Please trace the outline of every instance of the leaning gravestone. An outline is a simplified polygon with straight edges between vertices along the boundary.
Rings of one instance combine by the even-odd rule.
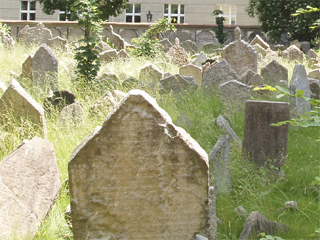
[[[38,132],[45,137],[47,136],[46,121],[45,122],[44,110],[41,105],[38,104],[21,86],[16,80],[13,80],[7,89],[2,96],[0,100],[0,110],[1,116],[9,115],[14,117],[19,121],[25,121],[25,119],[30,120],[31,123],[34,124],[35,129],[35,133]]]
[[[240,146],[242,145],[242,143],[240,139],[236,134],[224,117],[221,115],[219,115],[215,121],[216,121],[219,126],[220,127],[221,127],[224,133],[225,134],[227,135],[235,142]]]
[[[208,91],[212,91],[217,89],[219,85],[228,81],[232,80],[239,79],[238,75],[237,74],[225,59],[223,59],[223,60],[216,64],[212,65],[206,70],[203,73],[202,85],[201,86],[203,90]]]
[[[304,96],[309,97],[310,97],[311,93],[310,88],[308,77],[304,66],[302,65],[296,65],[294,69],[292,77],[290,83],[290,93],[293,94],[297,94],[297,91],[300,90],[304,91]],[[310,111],[310,102],[304,99],[295,97],[291,97],[291,112],[292,116],[296,117]]]
[[[273,60],[266,66],[261,68],[261,75],[263,78],[265,83],[266,83],[273,86],[278,85],[280,80],[283,80],[288,81],[288,69],[279,63],[277,60]]]
[[[232,188],[231,178],[230,161],[230,138],[226,135],[221,135],[209,155],[210,174],[213,178],[213,183],[216,193],[223,194],[231,192]]]
[[[200,85],[201,87],[202,79],[202,69],[199,67],[192,64],[188,64],[188,65],[181,66],[179,69],[179,73],[180,75],[189,76],[193,76],[199,87]]]
[[[34,55],[32,59],[32,68],[33,76],[32,78],[35,86],[39,86],[42,90],[46,91],[50,89],[55,92],[58,88],[58,60],[55,56],[53,52],[51,50],[46,44],[42,44],[35,54]]]
[[[174,74],[176,75],[171,75],[160,80],[159,82],[161,86],[165,91],[170,92],[170,91],[177,92],[187,91],[194,92],[198,87],[198,85],[193,77],[194,76],[182,76],[178,74]]]
[[[258,64],[258,55],[254,47],[249,44],[241,39],[241,32],[239,27],[236,27],[234,31],[235,37],[235,41],[224,47],[222,54],[221,53],[222,58],[225,58],[226,60],[235,71],[238,75],[242,75],[244,73],[249,69],[250,69],[255,72],[257,72]]]
[[[207,231],[208,217],[207,207],[208,199],[208,156],[195,140],[181,128],[175,126],[166,112],[158,106],[154,99],[141,90],[131,90],[112,113],[108,114],[107,118],[102,127],[97,128],[74,152],[69,163],[69,178],[74,239],[80,240],[85,239],[178,239],[192,240],[196,234],[203,230]]]
[[[140,69],[139,78],[139,80],[142,80],[154,83],[156,83],[164,76],[164,72],[161,71],[158,67],[153,64],[149,64]]]
[[[32,66],[33,56],[35,55],[29,55],[27,59],[26,59],[22,65],[22,73],[21,77],[24,78],[28,78],[32,80],[33,76],[32,71]]]
[[[0,187],[1,191],[0,200],[0,238],[3,239],[22,239],[35,235],[36,231],[42,220],[46,217],[58,196],[60,189],[60,181],[58,167],[52,143],[39,137],[35,137],[29,141],[25,140],[18,148],[0,162]]]
[[[254,162],[258,165],[268,167],[273,166],[280,168],[283,164],[286,157],[288,137],[288,125],[276,126],[271,126],[271,124],[277,123],[283,121],[289,120],[289,104],[284,102],[279,102],[257,101],[248,100],[246,103],[244,137],[242,147],[242,151],[245,157],[248,157],[251,162]]]

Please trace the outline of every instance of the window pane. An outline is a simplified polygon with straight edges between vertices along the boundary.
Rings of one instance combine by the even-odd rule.
[[[133,5],[131,4],[127,4],[126,7],[126,13],[133,13]]]
[[[135,13],[141,13],[141,4],[135,4]]]
[[[141,22],[141,16],[135,16],[134,19],[135,22]]]
[[[224,24],[229,25],[229,17],[225,17]]]
[[[235,17],[232,17],[231,20],[231,25],[235,25],[236,24]]]
[[[36,10],[36,2],[29,2],[30,6],[29,4],[29,9],[32,10]]]
[[[171,23],[177,23],[177,19],[178,21],[177,17],[171,17]]]
[[[169,13],[169,8],[168,4],[165,4],[164,7],[164,13],[167,14]]]
[[[36,14],[34,13],[30,13],[29,18],[29,20],[35,20],[36,18]]]
[[[230,14],[235,15],[236,15],[236,5],[232,5],[231,8],[232,6],[232,13]]]
[[[172,4],[171,7],[171,14],[178,14],[178,5],[176,4]]]
[[[27,10],[28,2],[26,1],[22,1],[21,4],[21,10]]]
[[[180,23],[184,23],[184,17],[180,17]]]
[[[132,16],[126,16],[126,22],[132,22]]]
[[[184,5],[180,5],[180,13],[183,14],[184,14]]]
[[[21,20],[27,20],[27,13],[21,13]]]
[[[60,14],[59,17],[59,21],[66,21],[66,14]]]

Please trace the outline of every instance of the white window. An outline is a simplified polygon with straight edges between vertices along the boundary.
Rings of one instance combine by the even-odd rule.
[[[21,20],[35,20],[36,18],[36,2],[32,1],[21,1],[20,19]]]
[[[222,4],[217,4],[216,7],[217,10],[220,10],[224,13],[220,16],[223,16],[225,19],[224,24],[231,25],[235,25],[236,23],[236,5]]]
[[[126,22],[130,22],[134,23],[137,22],[141,22],[141,4],[126,4],[126,12],[125,16],[126,18]]]
[[[171,19],[171,22],[176,23],[183,23],[185,22],[184,5],[182,4],[165,4],[164,7],[164,17],[167,18]]]

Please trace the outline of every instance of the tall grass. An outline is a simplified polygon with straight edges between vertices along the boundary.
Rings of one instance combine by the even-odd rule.
[[[229,194],[218,194],[217,199],[217,215],[221,222],[218,226],[218,239],[238,239],[245,221],[245,217],[239,217],[234,213],[234,209],[239,206],[243,206],[247,211],[259,211],[271,220],[285,223],[291,229],[286,233],[278,233],[283,239],[317,239],[316,231],[320,226],[320,214],[319,203],[320,186],[314,183],[315,177],[320,176],[320,145],[314,141],[320,136],[320,129],[314,128],[290,128],[289,132],[288,155],[286,162],[282,168],[285,177],[275,179],[270,170],[258,167],[242,158],[240,146],[232,145],[231,162],[231,176],[234,190]],[[92,117],[88,115],[89,107],[103,94],[95,89],[85,87],[74,81],[74,75],[75,63],[68,53],[55,52],[60,62],[59,79],[59,89],[66,89],[76,94],[77,101],[81,102],[86,113],[86,117],[82,126],[64,125],[59,121],[59,114],[53,110],[47,117],[48,139],[53,143],[59,168],[62,185],[60,196],[48,216],[39,229],[34,239],[73,239],[71,230],[64,214],[66,208],[70,201],[68,186],[68,162],[73,151],[84,138],[97,126],[103,123],[104,117]],[[206,152],[210,153],[218,138],[223,133],[214,120],[222,113],[238,136],[243,139],[244,123],[244,111],[235,107],[225,106],[220,100],[218,92],[208,95],[199,90],[192,92],[184,92],[179,94],[167,93],[160,93],[157,88],[145,90],[154,97],[162,108],[166,110],[172,118],[173,122],[182,127],[201,145]],[[139,79],[139,69],[147,64],[155,63],[163,72],[178,73],[178,67],[171,64],[163,64],[166,60],[159,58],[153,59],[133,58],[129,61],[117,60],[111,63],[103,63],[102,68],[117,74],[121,81],[131,76]],[[21,66],[28,55],[35,52],[36,47],[27,48],[18,44],[13,52],[1,48],[0,61],[0,69],[2,73],[2,80],[8,85],[13,78],[10,74],[10,69],[21,74]],[[10,132],[0,129],[0,156],[3,157],[16,148],[21,141],[32,133],[22,126],[26,133],[22,135],[17,125],[12,125],[16,131]],[[28,79],[19,79],[20,83],[41,105],[46,95],[34,88]],[[298,211],[283,210],[285,201],[292,201],[298,202]],[[184,124],[178,121],[178,116],[183,113],[189,119],[191,124]],[[289,69],[289,75],[291,77],[294,65],[281,59],[280,62]],[[119,85],[119,90],[128,92],[131,87],[123,87]]]

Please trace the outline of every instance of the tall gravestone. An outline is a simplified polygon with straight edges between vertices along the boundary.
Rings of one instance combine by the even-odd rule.
[[[35,132],[40,132],[45,138],[47,135],[47,131],[46,124],[43,107],[34,100],[22,87],[16,80],[13,80],[6,90],[3,94],[0,100],[0,112],[3,118],[5,115],[14,117],[18,121],[24,121],[24,118],[28,120],[33,124],[35,128]],[[2,118],[0,124],[4,122]]]
[[[257,73],[258,63],[258,55],[254,47],[249,44],[241,39],[241,32],[239,27],[236,27],[234,31],[235,37],[235,41],[224,47],[222,54],[221,53],[222,58],[225,58],[227,62],[228,62],[238,75],[242,75],[244,73],[249,69]]]
[[[154,99],[141,90],[132,90],[107,117],[102,127],[97,128],[89,137],[84,140],[74,152],[69,163],[69,177],[74,238],[78,240],[87,239],[179,239],[192,240],[197,233],[203,230],[207,231],[208,219],[207,205],[208,201],[208,157],[205,151],[181,128],[175,126],[166,112],[159,107]]]
[[[218,140],[213,149],[209,155],[209,159],[210,173],[213,177],[214,187],[217,193],[229,193],[232,189],[231,177],[230,162],[230,140],[228,136],[226,135],[221,135]]]
[[[290,83],[290,93],[293,94],[297,94],[297,91],[300,90],[304,91],[304,96],[309,97],[310,97],[311,93],[310,89],[309,80],[304,66],[302,65],[296,65],[294,69],[292,77]],[[310,111],[310,102],[304,99],[295,97],[291,97],[291,115],[295,117],[296,117]]]
[[[35,86],[37,86],[46,91],[50,88],[53,92],[54,91],[58,90],[58,60],[55,56],[51,49],[45,44],[42,44],[38,50],[37,50],[32,59],[32,74],[33,74],[32,78]]]
[[[279,168],[283,165],[287,152],[288,130],[288,125],[276,126],[271,126],[271,124],[277,123],[283,121],[289,120],[289,104],[284,102],[255,101],[249,100],[246,103],[245,118],[244,137],[242,147],[242,151],[245,157],[249,158],[251,162],[255,162],[258,166],[264,166],[268,167],[272,165]]]

